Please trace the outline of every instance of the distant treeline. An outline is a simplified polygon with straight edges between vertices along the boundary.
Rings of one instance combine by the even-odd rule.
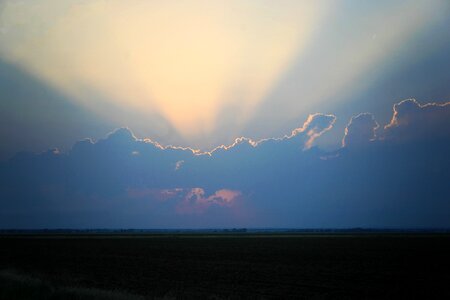
[[[300,233],[304,234],[331,233],[418,233],[450,233],[450,228],[255,228],[226,228],[204,229],[104,229],[101,228],[97,229],[0,229],[0,234],[291,234]]]

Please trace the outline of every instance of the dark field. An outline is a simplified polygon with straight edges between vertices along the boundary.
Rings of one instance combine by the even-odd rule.
[[[109,235],[63,236],[4,236],[0,237],[0,287],[0,297],[8,297],[25,283],[17,283],[15,277],[39,279],[36,289],[43,284],[48,291],[34,294],[53,299],[71,298],[66,295],[59,298],[55,290],[59,288],[90,289],[106,291],[103,298],[133,298],[127,295],[142,295],[149,299],[156,298],[214,298],[262,298],[266,299],[301,298],[450,298],[450,235],[429,234],[289,235],[182,235],[134,235],[113,236]],[[73,299],[92,299],[87,297],[73,295]]]

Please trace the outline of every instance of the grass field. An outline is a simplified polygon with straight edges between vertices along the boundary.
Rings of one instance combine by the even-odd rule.
[[[0,237],[0,296],[4,299],[170,299],[179,298],[188,299],[209,298],[213,299],[244,298],[263,299],[308,298],[450,298],[450,234],[321,234],[255,234],[228,235],[200,234],[155,234],[151,235],[4,235]]]

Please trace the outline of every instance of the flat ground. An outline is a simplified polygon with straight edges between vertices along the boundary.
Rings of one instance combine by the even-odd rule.
[[[96,235],[0,236],[0,270],[39,279],[52,287],[92,288],[109,291],[113,290],[147,297],[180,298],[262,298],[266,299],[299,298],[450,298],[450,235],[412,234],[365,234],[355,235],[343,234],[329,235],[192,235],[183,234],[179,235]]]

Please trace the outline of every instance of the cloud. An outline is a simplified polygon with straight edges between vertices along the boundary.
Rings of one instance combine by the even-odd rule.
[[[379,128],[379,124],[375,120],[373,115],[369,113],[361,113],[351,118],[345,130],[344,136],[342,140],[342,147],[351,147],[364,145],[371,141],[375,139],[375,131]]]
[[[278,142],[289,142],[298,141],[302,145],[304,150],[311,148],[315,140],[323,134],[331,129],[336,120],[335,115],[316,113],[314,114],[310,114],[302,126],[293,130],[290,135],[286,135],[280,138],[268,138],[255,141],[251,139],[244,137],[237,138],[234,143],[228,146],[224,146],[224,145],[217,147],[209,153],[213,155],[215,151],[222,150],[232,150],[232,148],[240,146],[244,147],[248,146],[264,148],[265,143]]]
[[[335,122],[337,118],[333,115],[329,115],[321,114],[315,113],[317,114],[310,115],[304,125],[301,132],[306,132],[309,138],[305,144],[305,149],[308,149],[312,147],[314,141],[324,133],[330,130]]]
[[[141,199],[146,198],[150,200],[165,201],[173,198],[180,194],[183,190],[182,188],[164,189],[142,188],[130,188],[128,189],[127,190],[127,194],[132,198],[136,198]]]
[[[450,102],[442,103],[430,103],[422,105],[414,99],[407,99],[395,104],[393,108],[393,115],[391,121],[384,128],[384,137],[387,139],[391,139],[399,141],[404,141],[418,139],[434,139],[438,138],[445,139],[450,138]]]
[[[128,128],[122,127],[124,128],[119,128],[108,134],[106,139],[108,142],[115,143],[128,143],[136,141],[137,139],[131,130]]]
[[[177,161],[175,164],[175,170],[179,170],[182,166],[184,162],[183,160],[179,160],[181,161]]]
[[[327,152],[313,146],[315,140],[333,127],[336,117],[332,115],[318,114],[310,115],[303,125],[286,136],[255,141],[244,137],[227,146],[222,145],[209,152],[202,152],[187,148],[162,145],[154,141],[137,137],[127,128],[120,128],[98,141],[87,139],[77,142],[70,151],[64,152],[53,149],[39,154],[23,153],[0,165],[0,227],[63,227],[72,226],[131,227],[242,227],[355,227],[424,226],[443,227],[450,226],[450,192],[447,186],[450,179],[450,144],[448,138],[448,104],[419,105],[416,101],[409,100],[395,104],[392,122],[375,133],[377,123],[371,114],[366,113],[351,117],[343,139],[343,147],[337,151]],[[420,136],[425,135],[427,139],[414,137],[415,131]]]
[[[182,201],[177,204],[176,209],[177,214],[202,214],[211,206],[229,207],[233,206],[234,202],[241,196],[241,192],[233,190],[223,189],[217,191],[210,196],[206,196],[204,189],[200,188],[193,188],[188,190],[182,198]]]
[[[178,214],[202,214],[206,212],[210,206],[213,206],[229,208],[233,206],[237,200],[243,196],[240,191],[227,189],[221,189],[216,191],[208,196],[205,190],[199,187],[193,188],[172,188],[168,189],[146,188],[131,188],[127,189],[127,194],[130,198],[137,199],[143,199],[151,201],[164,202],[172,202],[174,211]]]

